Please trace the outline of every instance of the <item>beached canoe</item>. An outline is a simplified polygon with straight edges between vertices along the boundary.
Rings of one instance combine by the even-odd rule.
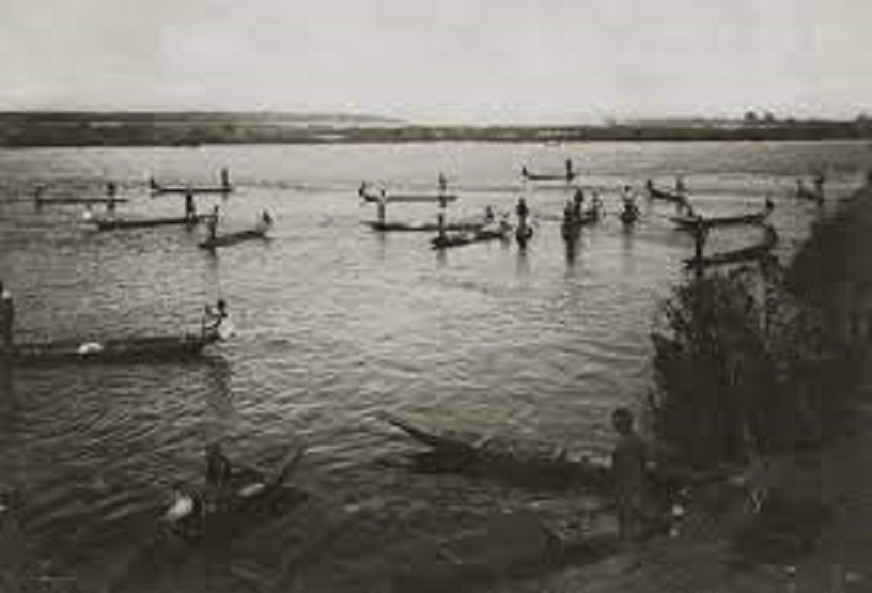
[[[49,364],[124,363],[172,361],[194,358],[200,356],[205,347],[219,339],[217,335],[196,335],[154,337],[108,340],[103,342],[91,341],[71,341],[48,343],[17,343],[11,356],[7,354],[5,360],[10,360],[18,366],[29,366]],[[4,359],[0,351],[0,360]]]
[[[160,226],[179,225],[187,225],[192,226],[202,222],[210,217],[207,215],[200,215],[193,218],[183,217],[160,218],[150,219],[133,219],[99,218],[90,220],[89,222],[95,225],[98,230],[103,231],[129,229],[148,228]]]
[[[375,231],[384,232],[435,232],[439,230],[439,224],[434,222],[420,223],[388,222],[371,221],[366,223]],[[445,231],[473,231],[480,230],[486,223],[479,221],[457,221],[445,223]]]
[[[307,493],[285,483],[298,466],[305,453],[303,448],[295,447],[283,461],[274,475],[268,476],[259,471],[244,468],[231,474],[227,491],[218,496],[213,492],[193,487],[177,494],[177,498],[159,518],[160,524],[174,535],[189,540],[197,540],[207,536],[231,537],[244,529],[260,522],[272,520],[307,500]]]
[[[212,250],[219,247],[226,247],[235,245],[247,241],[267,238],[268,229],[256,229],[258,228],[218,236],[213,239],[207,239],[200,243],[199,247],[205,249]]]
[[[744,248],[735,250],[721,252],[699,258],[694,257],[685,260],[685,265],[690,268],[708,267],[712,266],[744,263],[756,261],[760,260],[770,255],[771,251],[777,244],[779,239],[777,234],[772,227],[767,227],[765,238],[761,243]]]
[[[737,215],[713,217],[693,216],[678,216],[670,217],[670,220],[683,230],[693,230],[701,226],[706,229],[715,227],[760,224],[764,223],[772,210],[766,210],[761,212]]]

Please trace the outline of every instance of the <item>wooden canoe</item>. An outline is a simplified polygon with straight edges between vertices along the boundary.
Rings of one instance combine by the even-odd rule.
[[[420,223],[388,222],[371,221],[366,223],[375,231],[384,232],[435,232],[439,230],[439,224],[434,222]],[[456,221],[445,224],[445,231],[473,231],[480,230],[486,223],[478,221]]]
[[[207,239],[199,244],[199,248],[210,250],[220,247],[226,247],[235,245],[249,240],[266,239],[267,235],[268,229],[252,229],[218,236],[213,239]]]
[[[78,204],[87,205],[102,205],[111,206],[117,204],[126,203],[130,200],[126,198],[98,198],[76,197],[59,197],[50,199],[38,198],[34,198],[34,203],[39,207],[55,205],[74,205]]]
[[[432,241],[433,249],[440,250],[496,240],[509,240],[511,229],[498,229],[482,229],[475,231],[458,232],[435,237]]]
[[[271,520],[304,502],[308,497],[306,492],[285,483],[298,466],[305,453],[305,449],[295,447],[271,477],[254,470],[243,470],[230,476],[229,492],[218,495],[205,489],[193,488],[185,492],[183,498],[172,506],[180,507],[182,512],[174,513],[172,509],[161,516],[160,520],[170,533],[188,540],[197,540],[207,537],[233,537],[243,530],[259,522]]]
[[[458,196],[454,194],[385,194],[384,196],[363,191],[359,192],[359,196],[366,202],[371,203],[377,203],[383,201],[387,203],[438,203],[443,201],[447,203],[451,203],[458,200]]]
[[[521,172],[522,177],[526,180],[531,181],[560,181],[571,182],[579,176],[579,173],[574,171],[562,173],[531,173],[525,167]]]
[[[778,242],[778,237],[773,228],[768,226],[765,239],[759,244],[740,249],[721,252],[699,258],[694,257],[685,260],[685,265],[690,268],[707,267],[721,265],[735,264],[751,262],[759,260],[769,255]]]
[[[199,215],[193,218],[178,217],[147,219],[131,219],[99,218],[88,221],[95,225],[99,231],[119,230],[128,229],[148,228],[160,226],[179,225],[187,225],[192,226],[202,222],[210,217],[207,215]]]
[[[706,229],[715,227],[760,224],[764,223],[770,214],[769,210],[760,212],[738,215],[713,217],[691,216],[676,216],[670,217],[670,220],[683,230],[693,230],[701,226]]]
[[[179,185],[175,186],[152,183],[150,187],[152,195],[173,194],[227,194],[235,192],[234,186],[230,185],[202,186],[189,186]]]
[[[484,476],[488,475],[520,485],[539,488],[544,487],[564,488],[586,486],[599,493],[608,494],[611,490],[611,480],[608,468],[585,459],[571,460],[566,457],[564,451],[519,450],[513,447],[499,447],[480,435],[472,435],[468,438],[422,428],[402,419],[385,414],[382,419],[428,450],[409,454],[413,469],[429,473],[452,472]]]
[[[93,364],[174,361],[193,358],[201,355],[204,348],[219,339],[217,335],[199,335],[192,335],[122,339],[101,342],[91,341],[73,341],[41,343],[24,343],[16,344],[10,357],[7,353],[5,359],[10,360],[18,366],[29,366],[53,364]]]

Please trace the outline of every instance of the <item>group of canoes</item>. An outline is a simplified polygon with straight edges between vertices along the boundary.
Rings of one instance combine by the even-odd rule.
[[[184,196],[184,214],[180,216],[149,218],[124,218],[115,215],[115,206],[128,200],[117,196],[117,187],[111,182],[106,185],[106,197],[85,197],[45,199],[45,186],[37,187],[34,198],[37,208],[49,204],[83,204],[87,207],[82,217],[83,221],[100,231],[150,228],[174,225],[192,227],[202,223],[206,225],[207,237],[198,245],[202,248],[211,250],[220,247],[228,246],[252,239],[264,238],[274,223],[272,215],[264,210],[258,217],[253,227],[245,230],[223,234],[218,233],[221,218],[220,207],[216,204],[209,214],[198,214],[194,195],[219,193],[225,195],[235,191],[230,182],[227,168],[221,170],[221,182],[219,186],[165,185],[158,184],[153,178],[148,181],[153,195],[166,194],[179,194]],[[108,216],[96,216],[92,207],[98,204],[106,205]]]
[[[183,360],[200,356],[206,346],[229,337],[230,333],[226,303],[219,299],[215,307],[206,307],[199,332],[189,332],[185,334],[99,340],[90,338],[42,342],[24,342],[15,340],[15,307],[10,292],[0,284],[0,328],[3,332],[0,347],[0,366],[30,366],[44,364],[83,363],[127,363]],[[219,234],[220,207],[216,205],[209,214],[198,214],[194,200],[195,193],[210,193],[210,189],[185,187],[177,192],[184,194],[184,216],[176,218],[143,218],[137,219],[95,216],[92,209],[93,204],[103,203],[112,214],[116,203],[125,201],[117,197],[117,187],[112,183],[108,183],[105,198],[46,199],[44,186],[37,187],[35,197],[36,205],[40,207],[48,203],[67,203],[86,204],[88,208],[84,215],[85,221],[100,230],[143,228],[174,224],[195,225],[204,222],[207,226],[207,236],[198,246],[210,250],[255,238],[264,237],[273,224],[272,216],[266,211],[260,214],[253,228],[238,232]],[[222,172],[222,192],[231,188],[226,168]],[[161,193],[176,193],[175,188],[161,185]],[[156,184],[152,181],[151,185],[154,192]]]

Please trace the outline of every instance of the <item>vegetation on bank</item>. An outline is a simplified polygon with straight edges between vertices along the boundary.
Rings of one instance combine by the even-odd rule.
[[[864,212],[870,188],[865,188],[834,215],[816,222],[810,236],[787,269],[771,261],[733,271],[691,278],[676,288],[663,305],[664,331],[655,334],[655,368],[657,385],[649,400],[656,434],[677,459],[691,466],[744,465],[753,459],[818,443],[839,428],[840,413],[848,403],[860,367],[855,363],[865,348],[870,318],[865,303],[872,293],[865,254],[872,245],[868,232],[870,215]]]
[[[735,271],[691,278],[676,288],[663,307],[663,330],[654,335],[656,386],[649,399],[654,433],[672,464],[697,470],[728,469],[723,475],[744,475],[745,493],[756,492],[741,512],[732,540],[743,556],[765,557],[783,546],[793,552],[811,549],[829,512],[821,496],[817,449],[845,431],[846,419],[862,383],[870,341],[872,288],[864,255],[872,248],[872,215],[866,202],[872,195],[872,187],[865,187],[834,215],[815,223],[810,237],[786,269],[770,261]]]

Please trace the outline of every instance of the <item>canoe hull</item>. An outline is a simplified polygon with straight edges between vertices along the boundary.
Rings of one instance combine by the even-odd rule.
[[[195,187],[173,186],[158,186],[151,187],[151,195],[180,194],[227,194],[235,192],[234,186],[213,186]]]
[[[423,223],[381,222],[376,221],[367,223],[373,230],[381,232],[437,232],[440,226],[436,223]],[[484,225],[484,223],[478,222],[455,222],[445,224],[445,231],[473,231],[480,230]]]
[[[437,236],[432,241],[433,248],[439,250],[485,242],[496,240],[508,240],[510,236],[509,231],[497,230],[481,230],[473,232],[463,232],[455,233],[441,237]]]
[[[683,197],[673,192],[652,187],[648,187],[648,194],[651,199],[665,201],[677,204],[684,204],[688,201]]]
[[[778,244],[778,236],[771,231],[762,243],[745,248],[717,253],[699,258],[694,257],[685,260],[686,267],[694,269],[723,265],[747,263],[758,261],[770,256],[772,249]]]
[[[198,244],[201,249],[213,250],[219,247],[225,247],[234,245],[251,240],[263,240],[267,238],[266,234],[267,230],[263,230],[251,229],[253,230],[244,231],[236,233],[219,236],[214,239],[208,239]]]
[[[98,219],[91,221],[96,227],[98,231],[103,231],[146,228],[178,225],[193,226],[206,220],[208,216],[202,215],[191,219],[182,217],[178,218],[144,219]]]
[[[217,337],[192,336],[142,338],[127,340],[115,340],[97,344],[93,343],[94,347],[89,347],[84,343],[65,342],[53,343],[28,343],[16,344],[13,355],[5,354],[4,360],[10,360],[18,366],[31,366],[61,364],[99,364],[174,361],[196,358],[202,355],[204,348],[217,340]]]
[[[459,196],[452,194],[441,195],[436,194],[432,195],[424,194],[389,194],[383,197],[379,195],[364,194],[361,196],[364,201],[371,203],[377,203],[383,201],[387,203],[438,203],[443,201],[447,203],[455,202]]]
[[[547,181],[572,182],[579,176],[579,172],[572,171],[560,173],[536,173],[530,172],[526,169],[522,169],[521,174],[522,178],[527,181]]]
[[[754,214],[705,218],[700,218],[681,216],[671,217],[670,220],[674,223],[682,230],[695,230],[700,224],[705,229],[718,227],[763,224],[766,220],[769,213],[756,213]]]
[[[117,204],[127,203],[129,200],[125,198],[108,199],[104,198],[75,198],[71,197],[69,198],[35,199],[35,204],[40,207],[44,206],[59,205],[74,205],[78,204],[93,205],[102,205],[111,206]]]

